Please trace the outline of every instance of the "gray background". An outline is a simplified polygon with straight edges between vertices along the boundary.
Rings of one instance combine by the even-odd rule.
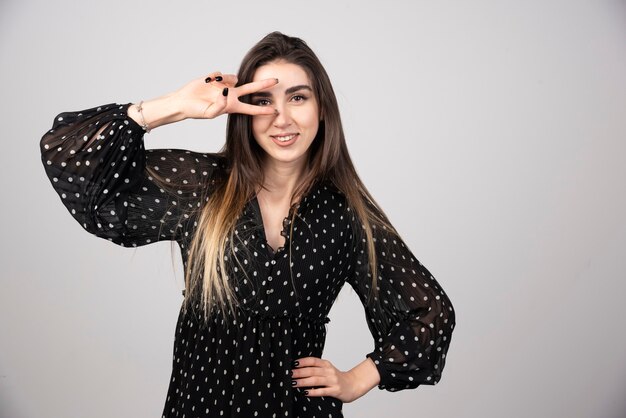
[[[361,176],[421,262],[426,265],[448,293],[457,311],[457,324],[441,383],[395,394],[375,389],[344,408],[347,417],[619,417],[626,416],[626,332],[623,327],[626,260],[626,163],[626,8],[623,1],[469,1],[344,2],[82,1],[2,1],[0,8],[1,145],[2,231],[0,310],[0,416],[5,417],[156,417],[161,413],[170,376],[174,327],[181,301],[182,271],[169,243],[161,243],[134,250],[121,248],[85,233],[66,211],[45,177],[37,143],[58,113],[113,102],[132,102],[165,94],[210,71],[235,72],[244,53],[265,34],[275,29],[304,38],[324,62],[338,94],[351,154]],[[347,285],[332,310],[325,356],[344,371],[361,362],[373,346],[357,296]],[[213,121],[187,121],[157,129],[146,137],[147,146],[216,151],[224,141],[225,118]]]

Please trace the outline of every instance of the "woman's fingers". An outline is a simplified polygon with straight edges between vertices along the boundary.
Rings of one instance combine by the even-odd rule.
[[[308,378],[317,377],[323,377],[328,375],[328,370],[320,367],[305,367],[303,368],[297,368],[292,371],[292,377],[295,379],[300,379],[300,380]]]
[[[294,370],[292,374],[292,386],[297,387],[305,388],[320,387],[331,386],[336,383],[336,380],[328,370],[318,367],[306,367]]]
[[[351,402],[366,393],[359,389],[359,384],[357,379],[351,371],[343,372],[335,367],[329,360],[316,357],[305,357],[296,360],[291,371],[292,381],[292,387],[296,387],[306,389],[304,392],[305,396],[309,397],[332,396],[344,402]]]
[[[303,388],[316,388],[323,387],[334,390],[333,388],[337,385],[338,380],[335,372],[339,371],[327,360],[313,357],[299,358],[299,367],[292,369],[292,386],[295,386]]]
[[[218,71],[216,71],[207,75],[207,76],[205,79],[205,83],[209,83],[210,82],[215,81],[215,80],[217,76],[222,76],[222,73]]]
[[[275,115],[277,111],[273,108],[268,106],[262,106],[245,103],[239,100],[240,97],[261,91],[277,84],[278,80],[274,78],[247,83],[238,87],[230,89],[230,93],[233,97],[232,107],[227,113],[238,113],[252,115]],[[236,102],[233,100],[236,98]]]
[[[333,397],[337,397],[336,393],[331,389],[333,388],[323,387],[310,387],[312,388],[307,388],[305,392],[305,395],[309,397],[319,397],[324,396]],[[343,399],[337,398],[339,399],[343,401]],[[346,403],[349,401],[345,401]]]
[[[234,103],[231,110],[227,113],[237,113],[250,115],[254,116],[265,115],[276,115],[276,111],[273,107],[248,104],[241,102],[237,99],[237,103]]]
[[[278,83],[278,79],[274,78],[269,78],[271,79],[266,79],[254,82],[247,83],[240,86],[236,88],[238,96],[243,96],[251,94],[265,89],[273,86]]]
[[[248,95],[268,88],[277,84],[278,80],[273,78],[247,83],[241,86],[235,87],[238,81],[237,75],[231,74],[223,74],[217,71],[208,75],[205,79],[205,83],[210,84],[213,89],[219,90],[219,94],[212,93],[213,98],[203,112],[203,117],[212,118],[224,113],[237,113],[255,116],[260,115],[276,115],[276,110],[269,106],[260,106],[242,102],[239,97]]]
[[[228,113],[241,113],[254,116],[265,115],[275,115],[276,111],[273,107],[267,106],[260,106],[243,102],[239,100],[240,97],[249,95],[266,89],[270,87],[275,86],[279,79],[273,78],[268,78],[268,79],[247,83],[233,89],[232,90],[232,95],[236,97],[237,101],[233,103],[232,109],[229,110]]]
[[[236,75],[232,74],[221,74],[221,75],[215,78],[212,82],[221,83],[228,87],[232,88],[236,86],[238,79]]]
[[[318,387],[326,387],[334,385],[336,383],[336,379],[328,376],[310,376],[312,377],[300,378],[296,381],[296,384],[291,385],[303,388]]]
[[[328,360],[317,357],[309,356],[311,357],[304,357],[297,360],[298,364],[297,368],[298,367],[302,368],[303,367],[331,367],[332,363]]]

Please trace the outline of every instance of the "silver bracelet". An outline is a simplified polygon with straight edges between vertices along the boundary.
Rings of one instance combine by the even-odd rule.
[[[145,121],[143,113],[143,107],[142,109],[143,99],[137,106],[136,104],[136,108],[140,115],[142,124],[141,125],[141,126],[144,130],[148,134],[151,130]]]

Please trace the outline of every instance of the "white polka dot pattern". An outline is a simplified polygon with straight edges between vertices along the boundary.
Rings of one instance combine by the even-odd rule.
[[[374,304],[365,303],[372,279],[368,272],[365,241],[343,194],[327,182],[319,183],[291,210],[297,214],[293,225],[286,217],[282,233],[292,244],[273,251],[267,243],[257,199],[252,199],[239,218],[236,228],[236,260],[228,260],[228,276],[240,301],[238,315],[234,318],[217,312],[206,325],[202,324],[197,308],[180,312],[176,327],[171,378],[162,417],[252,416],[267,417],[342,417],[342,401],[332,397],[306,397],[303,388],[292,388],[290,374],[293,359],[308,356],[322,357],[326,334],[327,315],[343,285],[349,283],[362,301],[376,348],[368,356],[374,361],[381,377],[379,388],[393,391],[414,388],[422,384],[436,384],[440,378],[455,322],[454,310],[447,296],[429,272],[413,255],[401,239],[379,230],[375,231],[380,293]],[[47,175],[70,213],[88,232],[123,246],[135,247],[163,240],[178,241],[186,267],[189,245],[195,231],[197,212],[226,166],[221,155],[169,149],[144,150],[143,129],[125,114],[129,105],[110,104],[78,112],[61,113],[41,141],[42,158]],[[160,174],[171,187],[160,188],[149,174],[148,167]]]

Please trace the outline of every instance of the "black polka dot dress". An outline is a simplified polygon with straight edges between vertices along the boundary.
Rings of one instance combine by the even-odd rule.
[[[309,356],[322,357],[331,307],[344,284],[348,283],[358,295],[364,307],[368,326],[373,336],[374,349],[365,355],[373,360],[380,375],[379,389],[395,391],[436,384],[440,379],[455,322],[453,305],[438,283],[401,240],[379,229],[375,230],[379,295],[372,304],[367,302],[372,280],[367,271],[367,252],[361,228],[354,228],[354,216],[341,192],[327,182],[319,182],[290,210],[297,215],[293,223],[286,217],[282,234],[287,238],[285,246],[274,250],[267,243],[257,199],[251,199],[237,222],[236,260],[227,260],[231,280],[240,302],[235,318],[216,312],[205,325],[196,309],[181,309],[175,331],[172,372],[162,417],[342,417],[342,403],[338,398],[306,396],[302,387],[292,388],[290,372],[293,360]],[[42,159],[46,173],[64,205],[86,231],[122,246],[136,247],[164,240],[177,241],[186,267],[189,246],[197,225],[197,213],[226,166],[220,155],[172,149],[145,150],[142,128],[126,114],[129,104],[110,104],[78,112],[61,113],[41,141]],[[166,185],[155,181],[153,173],[159,173]]]

